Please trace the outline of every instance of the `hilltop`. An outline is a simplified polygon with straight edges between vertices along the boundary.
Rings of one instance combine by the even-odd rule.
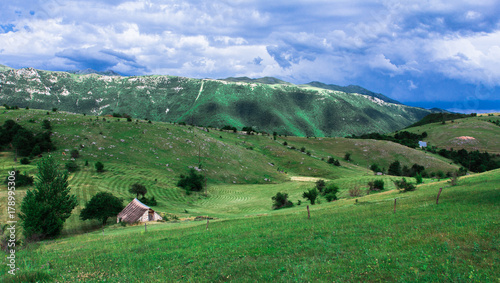
[[[323,88],[308,86],[298,86],[272,78],[253,79],[243,78],[231,78],[224,80],[198,79],[170,76],[140,76],[136,77],[104,76],[96,74],[81,75],[64,72],[54,72],[25,68],[26,69],[0,71],[0,103],[22,107],[49,109],[55,107],[61,110],[77,113],[97,115],[106,115],[116,113],[125,113],[135,118],[218,127],[229,125],[239,128],[252,127],[258,131],[275,132],[284,135],[307,136],[344,136],[369,132],[393,132],[414,123],[433,111],[392,103],[388,98],[373,94],[357,87],[345,89],[351,93],[331,89],[325,84]]]
[[[420,133],[427,132],[428,137],[423,140],[428,142],[429,146],[435,146],[439,148],[452,149],[458,150],[465,149],[468,151],[478,151],[482,152],[486,151],[492,154],[500,154],[500,141],[498,138],[500,135],[500,126],[490,122],[500,120],[500,116],[490,116],[486,115],[470,117],[470,115],[456,114],[452,115],[445,115],[445,123],[438,119],[439,122],[433,122],[429,119],[423,119],[428,122],[420,126],[413,126],[404,130],[415,133]],[[418,125],[423,123],[418,123]]]

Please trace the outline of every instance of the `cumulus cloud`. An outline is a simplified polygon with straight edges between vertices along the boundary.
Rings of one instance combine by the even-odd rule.
[[[192,0],[176,1],[145,0],[133,1],[97,1],[22,0],[0,2],[0,63],[18,67],[28,66],[58,70],[81,68],[112,69],[127,74],[168,74],[194,77],[261,76],[274,76],[296,83],[302,83],[315,80],[340,84],[359,84],[403,101],[432,98],[424,93],[432,87],[429,81],[436,77],[454,81],[456,87],[464,83],[487,85],[493,87],[500,86],[500,71],[497,67],[500,62],[500,22],[497,16],[500,11],[500,4],[493,0],[482,1],[458,0],[453,2],[440,0],[410,1],[383,0],[376,3],[367,0],[339,1],[311,0],[284,1],[244,0],[201,2]],[[456,99],[457,94],[449,95],[443,91],[440,96],[445,100]]]

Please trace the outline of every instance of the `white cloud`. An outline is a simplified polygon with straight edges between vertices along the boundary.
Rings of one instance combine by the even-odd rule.
[[[29,66],[64,70],[83,67],[85,60],[129,74],[171,74],[196,77],[259,76],[275,76],[298,83],[318,80],[330,83],[349,84],[361,81],[366,77],[391,79],[398,76],[401,90],[424,89],[426,85],[421,81],[436,74],[463,82],[500,85],[500,36],[498,15],[500,4],[493,0],[480,1],[470,0],[448,1],[441,0],[411,1],[382,0],[376,3],[366,0],[348,1],[306,0],[278,1],[251,0],[202,2],[196,1],[162,1],[158,0],[128,1],[86,1],[74,0],[69,2],[57,1],[33,1],[23,7],[22,2],[0,3],[1,14],[0,25],[13,24],[14,32],[0,33],[0,63],[15,66]],[[83,56],[80,60],[74,56]]]

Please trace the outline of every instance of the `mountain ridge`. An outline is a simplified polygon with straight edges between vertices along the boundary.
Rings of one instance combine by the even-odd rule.
[[[84,75],[38,70],[32,68],[16,69],[0,72],[0,103],[22,107],[49,109],[56,108],[70,112],[100,115],[109,115],[115,113],[126,113],[135,118],[146,118],[154,121],[183,122],[191,124],[220,127],[230,125],[239,128],[249,126],[259,131],[276,132],[280,134],[302,136],[344,136],[369,132],[390,132],[401,129],[414,123],[433,111],[387,102],[380,98],[364,94],[350,93],[322,88],[306,87],[290,84],[283,84],[281,80],[269,77],[260,79],[236,78],[225,80],[200,79],[172,76],[104,76],[97,74]]]

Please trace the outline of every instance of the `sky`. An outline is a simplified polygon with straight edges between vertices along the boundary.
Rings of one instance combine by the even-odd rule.
[[[100,71],[113,70],[123,75],[175,75],[196,78],[220,78],[244,76],[254,78],[270,76],[298,84],[314,81],[339,85],[359,85],[372,91],[384,94],[405,104],[427,108],[437,107],[463,113],[500,111],[500,0],[409,0],[405,1],[383,0],[376,1],[360,0],[268,0],[186,1],[152,0],[148,1],[94,0],[20,0],[0,2],[0,63],[14,68],[30,67],[47,70],[62,71],[91,68]]]

